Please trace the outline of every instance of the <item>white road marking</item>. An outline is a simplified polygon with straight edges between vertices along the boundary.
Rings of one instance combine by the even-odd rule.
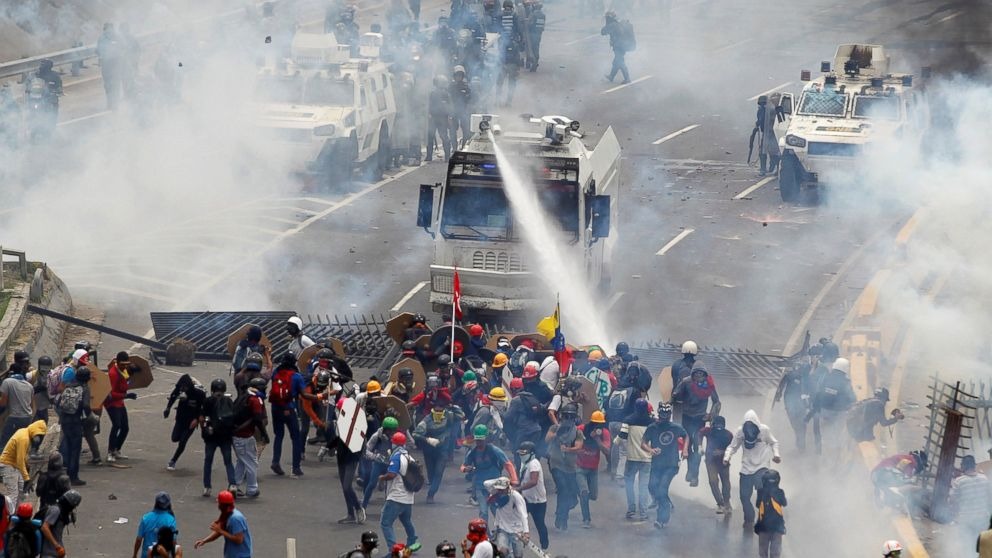
[[[753,41],[753,39],[748,38],[732,43],[722,46],[710,52],[713,54],[718,54]]]
[[[767,184],[776,178],[775,176],[768,176],[755,184],[747,188],[732,198],[735,200],[743,199],[758,189]]]
[[[296,538],[287,538],[286,543],[287,554],[287,558],[297,558],[296,543]]]
[[[652,75],[647,75],[632,81],[630,83],[622,84],[618,86],[614,87],[603,92],[603,94],[611,93],[616,91],[636,84],[652,78]]]
[[[564,46],[569,46],[591,39],[599,36],[601,35],[595,34],[591,35],[589,35],[575,40],[564,43]]]
[[[754,96],[747,99],[749,101],[754,101],[763,95],[767,95],[785,88],[793,84],[790,80],[790,82],[786,82],[773,88],[758,94]]]
[[[607,312],[609,310],[624,296],[625,292],[621,291],[613,294],[607,302],[606,307]]]
[[[950,20],[962,15],[963,11],[957,11],[953,13],[938,20],[936,23],[942,23]]]
[[[681,232],[659,250],[656,254],[658,256],[663,256],[672,248],[678,243],[685,238],[690,234],[694,232],[695,229],[691,228],[687,228]]]
[[[688,132],[700,126],[699,124],[694,124],[667,135],[651,143],[654,145],[658,145],[679,136]]]
[[[59,122],[57,126],[64,126],[73,124],[89,120],[94,118],[99,117],[106,115],[111,114],[111,111],[105,110],[99,112],[84,116],[72,119]]]
[[[391,308],[390,312],[397,312],[414,296],[429,283],[426,281],[421,281],[412,288]]]

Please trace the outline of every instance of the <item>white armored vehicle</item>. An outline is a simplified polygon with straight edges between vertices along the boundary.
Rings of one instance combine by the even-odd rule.
[[[807,83],[796,101],[791,93],[782,94],[781,105],[786,117],[776,130],[782,155],[779,173],[780,190],[783,201],[795,201],[804,187],[817,187],[852,171],[854,164],[871,164],[862,157],[870,143],[881,138],[898,137],[918,140],[930,119],[922,92],[913,87],[913,76],[909,74],[894,74],[889,72],[890,59],[879,45],[845,44],[838,47],[833,62],[822,62],[821,69],[824,75]],[[810,81],[809,71],[802,71],[802,80]]]
[[[435,238],[433,263],[430,267],[430,300],[436,312],[451,308],[455,266],[459,272],[462,308],[477,314],[502,314],[534,308],[546,298],[538,277],[540,253],[534,253],[522,239],[522,231],[505,192],[491,137],[495,137],[502,151],[524,163],[522,171],[558,237],[547,240],[561,245],[566,257],[581,263],[587,283],[609,286],[611,245],[615,242],[619,192],[621,148],[611,127],[606,130],[592,151],[583,142],[579,122],[562,116],[526,117],[515,128],[502,128],[498,116],[476,114],[471,117],[472,129],[477,131],[462,149],[452,153],[444,184],[421,185],[417,222]]]
[[[382,34],[369,33],[362,36],[357,59],[351,56],[351,46],[337,43],[333,34],[296,33],[292,43],[292,59],[285,65],[263,67],[256,78],[255,99],[261,105],[259,123],[285,150],[285,155],[299,174],[309,181],[325,186],[349,181],[356,166],[364,165],[370,179],[377,180],[389,161],[390,139],[396,115],[392,78],[385,63],[378,58]]]

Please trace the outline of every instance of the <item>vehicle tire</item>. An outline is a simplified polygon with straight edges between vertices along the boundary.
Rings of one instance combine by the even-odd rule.
[[[797,161],[794,155],[790,156],[787,155],[782,157],[780,163],[779,176],[778,180],[781,198],[784,202],[795,202],[799,196],[801,185],[801,171],[798,167]]]

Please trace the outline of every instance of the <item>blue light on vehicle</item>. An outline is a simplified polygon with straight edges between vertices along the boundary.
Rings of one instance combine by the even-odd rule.
[[[485,163],[480,166],[485,169],[494,169],[498,166],[494,163]]]

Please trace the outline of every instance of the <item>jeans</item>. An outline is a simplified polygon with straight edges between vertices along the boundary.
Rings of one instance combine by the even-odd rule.
[[[232,442],[230,438],[218,441],[210,440],[204,440],[204,453],[203,486],[206,488],[211,488],[211,480],[213,460],[216,450],[220,449],[221,454],[226,471],[228,486],[237,485],[236,480],[234,467],[232,459]]]
[[[0,477],[2,477],[3,491],[6,498],[8,517],[13,515],[19,502],[20,495],[23,490],[24,480],[20,471],[10,465],[4,464],[0,464]]]
[[[487,489],[481,484],[474,484],[472,496],[477,500],[478,505],[479,517],[488,522],[488,508],[489,508],[487,500],[489,494]]]
[[[499,550],[502,556],[511,556],[514,558],[523,558],[524,543],[516,534],[501,530],[496,530],[494,540],[496,546]]]
[[[367,508],[369,503],[378,483],[378,478],[387,471],[388,465],[384,463],[373,461],[370,466],[370,471],[365,483],[362,504],[361,508]]]
[[[614,49],[614,56],[610,73],[608,77],[611,82],[619,71],[623,75],[624,81],[630,81],[629,72],[625,62],[625,56],[626,52],[624,50]]]
[[[170,461],[171,463],[175,463],[183,453],[190,438],[195,431],[195,427],[190,429],[188,423],[182,423],[181,421],[177,420],[174,425],[171,437],[172,442],[179,443]]]
[[[741,501],[744,518],[744,523],[753,524],[755,519],[755,510],[751,501],[753,494],[761,485],[762,481],[762,477],[766,469],[762,468],[752,474],[740,474],[739,496]]]
[[[407,537],[406,546],[409,547],[417,542],[415,527],[412,521],[412,504],[402,504],[391,500],[387,500],[382,511],[380,525],[383,533],[383,537],[386,541],[386,548],[391,550],[396,541],[393,526],[396,520],[399,519],[405,530]]]
[[[541,549],[546,550],[549,546],[549,542],[548,531],[545,520],[547,508],[547,502],[537,503],[526,502],[526,506],[528,514],[533,520],[536,529],[538,533]]]
[[[628,513],[639,512],[643,514],[647,508],[648,492],[648,476],[650,468],[650,462],[632,461],[627,461],[624,471],[624,477],[626,489],[627,503]],[[634,489],[635,477],[637,477],[638,491],[638,496],[636,502]]]
[[[246,495],[256,495],[259,491],[257,479],[258,461],[257,445],[254,436],[246,437],[234,437],[232,441],[234,452],[236,457],[235,472],[235,482],[239,487],[242,483],[246,483]]]
[[[83,427],[81,421],[76,417],[69,418],[61,417],[61,425],[63,437],[59,450],[63,457],[66,471],[71,480],[78,480],[83,434]]]
[[[347,508],[349,517],[354,517],[360,505],[359,499],[353,488],[360,458],[360,454],[353,454],[342,445],[337,448],[336,455],[339,479]]]
[[[669,495],[669,489],[672,481],[678,473],[678,466],[664,467],[660,467],[652,466],[650,474],[649,489],[657,504],[656,513],[656,520],[663,525],[668,523],[671,518],[671,512],[673,505]]]
[[[429,484],[428,496],[433,497],[438,491],[441,486],[448,459],[448,453],[442,449],[434,448],[427,445],[423,450],[425,470]]]
[[[26,417],[8,417],[5,422],[2,431],[0,434],[0,447],[6,447],[7,443],[16,431],[29,425],[33,422],[33,417],[30,416]]]
[[[290,436],[292,447],[292,467],[294,471],[300,470],[303,450],[303,442],[301,439],[299,424],[295,411],[291,409],[285,409],[279,410],[273,407],[272,412],[272,421],[274,434],[272,464],[277,466],[280,462],[282,451],[282,443],[287,429]]]
[[[106,409],[111,422],[111,426],[108,443],[108,453],[120,451],[129,433],[129,425],[128,416],[126,408],[122,407],[109,407]]]
[[[688,463],[686,479],[691,482],[698,481],[700,467],[702,456],[700,453],[700,449],[702,438],[700,431],[705,425],[704,416],[700,415],[696,416],[683,416],[683,426],[689,435],[688,454]]]
[[[778,558],[781,556],[783,535],[781,533],[769,532],[762,532],[758,534],[759,552],[759,558]]]
[[[591,522],[591,516],[589,502],[597,499],[598,495],[598,470],[578,468],[576,477],[578,489],[578,496],[583,522]]]
[[[574,508],[578,503],[578,488],[575,472],[567,472],[556,468],[550,469],[556,486],[556,499],[555,524],[560,528],[567,528],[567,523],[570,510]]]
[[[724,465],[721,456],[706,459],[706,466],[709,484],[713,496],[718,506],[729,506],[730,502],[731,488],[729,470],[729,465]]]
[[[627,458],[626,447],[626,443],[618,437],[622,427],[622,422],[609,422],[609,428],[612,439],[612,443],[610,457],[610,465],[609,472],[617,479],[622,479],[624,474]]]

